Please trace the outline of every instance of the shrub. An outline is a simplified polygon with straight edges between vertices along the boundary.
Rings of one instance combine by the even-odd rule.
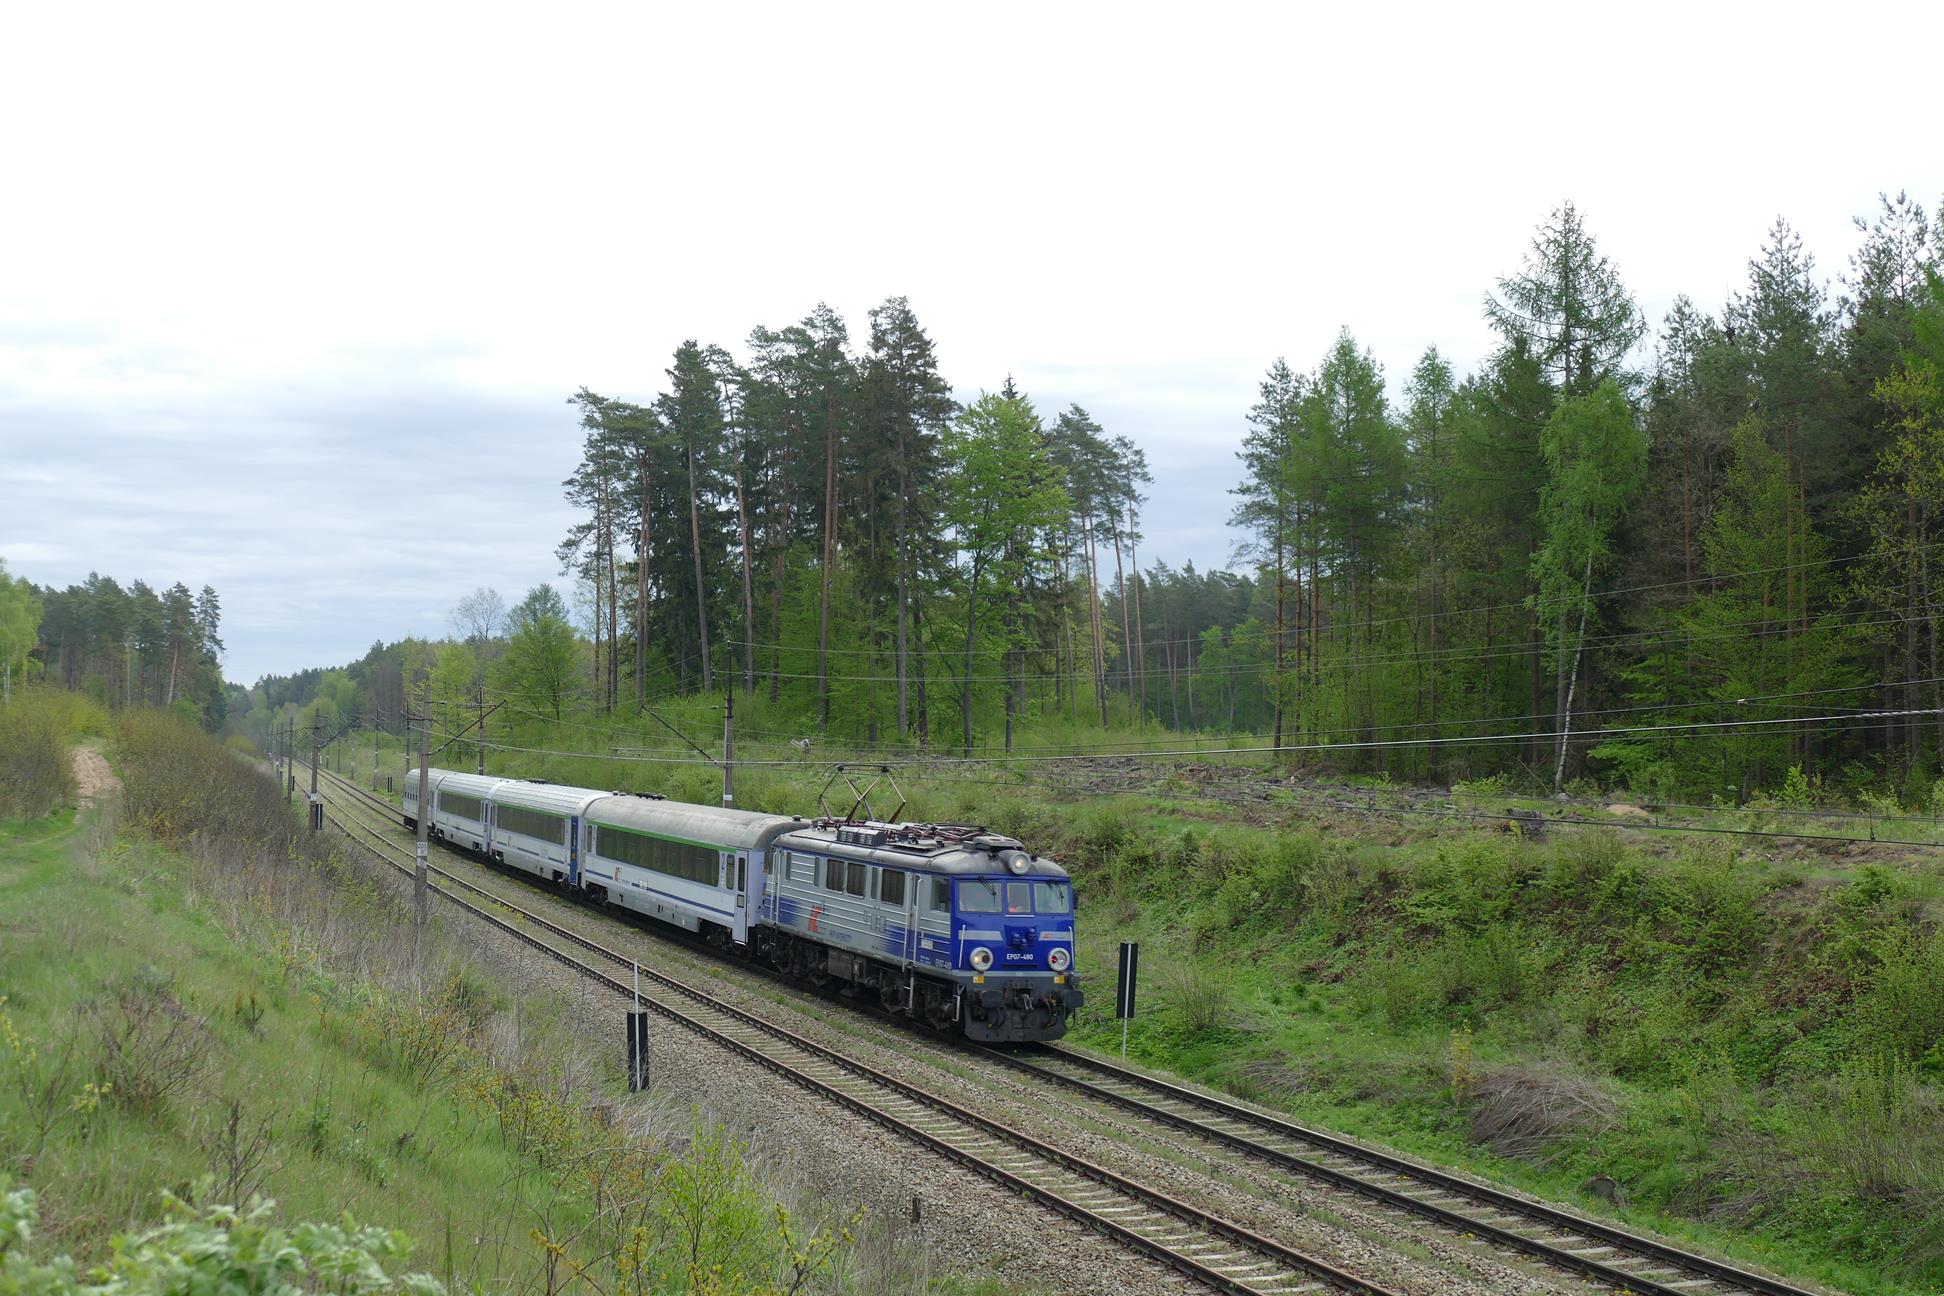
[[[1229,1029],[1235,1022],[1233,986],[1228,978],[1194,959],[1181,959],[1174,962],[1164,983],[1164,996],[1182,1027],[1192,1034],[1212,1034]]]
[[[1944,933],[1933,933],[1925,940],[1906,930],[1886,940],[1880,950],[1881,962],[1855,1003],[1855,1017],[1869,1045],[1906,1064],[1918,1064],[1944,1045]]]
[[[1439,996],[1439,987],[1431,972],[1413,959],[1394,952],[1386,956],[1367,960],[1352,986],[1360,1007],[1365,1011],[1380,1014],[1387,1025],[1394,1029],[1412,1025],[1434,1008]]]
[[[48,1296],[87,1296],[91,1293],[220,1291],[233,1296],[279,1296],[308,1290],[333,1291],[350,1296],[379,1296],[395,1292],[418,1296],[440,1296],[444,1289],[436,1279],[424,1273],[393,1274],[410,1255],[411,1241],[401,1232],[358,1225],[347,1216],[337,1224],[302,1224],[293,1229],[273,1225],[274,1203],[260,1200],[243,1211],[227,1205],[197,1209],[172,1194],[163,1193],[165,1223],[118,1239],[103,1271],[84,1284],[75,1261],[64,1255],[36,1261],[30,1250],[38,1215],[37,1194],[0,1180],[0,1290]]]
[[[1503,1155],[1535,1157],[1575,1137],[1600,1135],[1619,1124],[1620,1108],[1612,1096],[1595,1082],[1553,1067],[1498,1067],[1477,1078],[1473,1086],[1474,1096],[1468,1118],[1468,1132],[1473,1141],[1489,1145]]]
[[[111,989],[90,1006],[99,1052],[99,1066],[113,1099],[128,1108],[152,1114],[199,1079],[209,1067],[211,1036],[203,1020],[187,1010],[175,996],[165,975],[148,968]]]
[[[18,691],[11,702],[0,705],[0,818],[39,818],[73,802],[76,790],[69,751],[77,732],[77,708],[53,689],[36,689]]]

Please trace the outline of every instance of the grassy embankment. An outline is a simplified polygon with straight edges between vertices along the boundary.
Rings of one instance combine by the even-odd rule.
[[[1944,874],[1934,851],[1574,829],[1531,843],[1486,826],[1422,816],[1390,821],[1336,813],[1294,793],[1246,811],[1205,798],[1192,780],[1174,780],[1170,794],[1083,798],[987,768],[901,776],[911,817],[984,821],[1069,864],[1082,885],[1082,961],[1094,991],[1076,1038],[1117,1049],[1109,988],[1116,940],[1142,939],[1150,991],[1133,1030],[1133,1055],[1341,1129],[1603,1211],[1582,1186],[1604,1175],[1620,1187],[1620,1216],[1738,1256],[1869,1294],[1935,1292],[1944,1283]],[[649,764],[532,752],[491,752],[491,770],[598,786],[633,787],[706,803],[720,794],[720,772],[706,764]],[[811,814],[832,752],[815,748],[797,764],[741,772],[738,802],[747,807]],[[500,729],[509,745],[592,753],[657,743],[640,727],[585,718],[557,726],[517,718]],[[1866,835],[1863,822],[1786,820],[1771,809],[1706,814],[1706,823]],[[1904,823],[1897,835],[1933,840],[1933,825]]]
[[[1141,938],[1159,993],[1133,1025],[1133,1054],[1330,1125],[1598,1209],[1581,1186],[1607,1175],[1626,1197],[1623,1217],[1800,1274],[1869,1294],[1937,1291],[1944,1277],[1944,870],[1930,856],[1844,869],[1813,856],[1775,857],[1713,839],[1652,851],[1605,832],[1558,833],[1541,845],[1473,829],[1382,845],[1337,826],[1276,832],[1218,827],[1134,803],[1099,805],[1075,817],[1026,806],[1010,824],[1061,851],[1086,886],[1082,965],[1111,978],[1115,939]],[[1099,979],[1078,1038],[1106,1049],[1119,1043]]]
[[[164,1189],[203,1205],[272,1196],[286,1217],[332,1219],[346,1210],[417,1236],[415,1263],[451,1286],[488,1291],[780,1291],[811,1270],[813,1286],[862,1291],[923,1281],[892,1256],[860,1253],[836,1219],[814,1227],[791,1216],[735,1141],[697,1113],[624,1098],[616,1062],[592,1059],[566,1002],[520,991],[439,923],[415,949],[399,901],[342,858],[300,834],[272,785],[211,741],[157,715],[131,715],[116,724],[112,752],[127,786],[120,831],[111,808],[0,824],[0,1175],[39,1193],[38,1255],[69,1251],[84,1265],[108,1259],[113,1235],[160,1219]]]

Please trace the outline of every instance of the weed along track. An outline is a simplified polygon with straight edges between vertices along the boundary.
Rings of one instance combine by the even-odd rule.
[[[1228,1102],[1059,1045],[1038,1045],[1020,1055],[982,1049],[995,1062],[1078,1091],[1296,1173],[1366,1197],[1394,1209],[1573,1270],[1611,1289],[1646,1296],[1706,1296],[1710,1293],[1753,1293],[1759,1296],[1812,1296],[1805,1290],[1377,1150]]]
[[[1395,1296],[1390,1290],[1155,1188],[1041,1141],[827,1046],[762,1019],[662,971],[641,967],[641,1001],[655,1013],[1029,1200],[1034,1201],[1216,1290],[1258,1296],[1333,1291],[1372,1296]],[[429,888],[447,901],[623,998],[633,994],[626,972],[612,974],[579,956],[584,953],[619,969],[633,969],[636,961],[434,865],[428,867],[441,884]],[[326,799],[341,812],[333,822],[382,860],[410,875],[413,859],[369,820],[376,814],[390,818],[391,809],[356,787],[326,775]]]

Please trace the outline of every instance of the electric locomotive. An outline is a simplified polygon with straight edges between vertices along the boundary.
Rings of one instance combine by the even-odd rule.
[[[769,815],[638,795],[429,769],[430,834],[608,907],[630,910],[700,935],[729,953],[767,964],[796,980],[872,1000],[893,1012],[984,1043],[1013,1043],[1059,1038],[1084,998],[1074,969],[1075,897],[1066,871],[1016,841],[970,825],[897,824]],[[417,771],[404,780],[404,822],[417,826]]]

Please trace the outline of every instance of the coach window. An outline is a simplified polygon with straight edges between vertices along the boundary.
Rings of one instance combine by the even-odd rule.
[[[840,893],[844,890],[846,873],[846,863],[840,860],[826,859],[824,863],[826,888],[831,891]]]
[[[850,862],[847,892],[853,896],[862,897],[867,894],[869,865],[858,862]]]
[[[1007,882],[1005,886],[1005,912],[1010,915],[1032,913],[1031,892],[1031,884],[1026,882]]]
[[[1000,911],[1000,884],[996,882],[965,880],[958,884],[959,910],[970,913],[996,913]]]
[[[888,868],[880,871],[879,892],[880,903],[901,907],[905,904],[905,875],[901,870]]]
[[[935,912],[949,912],[951,907],[951,885],[948,879],[934,876],[930,880],[930,907]]]

